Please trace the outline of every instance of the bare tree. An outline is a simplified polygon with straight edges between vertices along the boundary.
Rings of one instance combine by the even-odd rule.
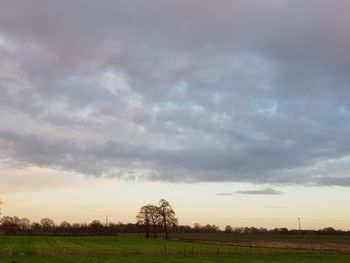
[[[38,222],[32,222],[30,227],[32,230],[33,231],[36,233],[38,233],[41,229],[41,224]]]
[[[162,224],[164,228],[165,235],[165,239],[168,239],[168,226],[175,226],[178,224],[178,220],[175,216],[175,213],[169,202],[163,199],[162,198],[159,202],[159,205],[160,215],[162,219]]]
[[[136,215],[137,220],[137,224],[140,224],[145,226],[146,238],[149,238],[150,228],[150,208],[148,208],[152,205],[144,205],[146,206],[142,206],[137,216]]]
[[[148,205],[148,209],[150,213],[149,212],[150,221],[152,225],[152,230],[154,239],[155,238],[157,238],[157,226],[162,224],[162,220],[160,210],[160,208],[154,205]]]
[[[52,219],[48,218],[42,218],[40,221],[41,227],[44,229],[51,229],[55,227],[54,221]]]
[[[5,216],[0,219],[0,225],[2,230],[7,234],[16,234],[17,230],[18,232],[19,226],[20,218],[16,217],[17,216],[12,217],[8,216]]]
[[[25,231],[29,230],[30,228],[30,220],[27,218],[21,218],[19,221],[18,225],[19,225],[20,230]]]

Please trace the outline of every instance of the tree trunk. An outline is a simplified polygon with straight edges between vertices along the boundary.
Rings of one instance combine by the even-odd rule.
[[[146,237],[148,240],[149,236],[149,231],[150,233],[149,229],[149,225],[147,222],[146,227]]]
[[[152,222],[152,226],[153,234],[154,238],[157,238],[156,228],[156,224],[154,220]]]
[[[150,226],[148,214],[146,211],[146,217],[145,221],[146,225],[146,237],[148,240],[150,231]]]
[[[164,211],[163,218],[164,225],[165,237],[166,241],[168,238],[168,236],[167,225],[165,212]]]

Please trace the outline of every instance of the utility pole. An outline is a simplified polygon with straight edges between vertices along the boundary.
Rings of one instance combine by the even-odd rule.
[[[300,217],[296,218],[298,219],[299,231],[301,231],[301,218]]]

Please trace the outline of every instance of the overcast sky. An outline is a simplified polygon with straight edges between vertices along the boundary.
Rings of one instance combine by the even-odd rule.
[[[189,182],[236,182],[257,184],[259,188],[228,191],[214,190],[213,195],[260,194],[281,195],[280,191],[266,186],[350,186],[350,73],[350,2],[346,0],[266,0],[262,1],[244,0],[150,0],[146,1],[126,0],[72,0],[49,1],[45,0],[0,0],[0,163],[2,171],[18,171],[27,167],[39,167],[81,176],[178,183]],[[13,188],[15,174],[2,181]],[[25,179],[18,184],[36,184]]]

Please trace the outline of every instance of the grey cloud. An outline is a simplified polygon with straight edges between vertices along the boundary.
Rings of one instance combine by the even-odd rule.
[[[226,193],[222,192],[224,193],[216,193],[216,195],[221,196],[236,196],[236,194],[234,193]]]
[[[282,193],[283,192],[270,188],[263,188],[265,189],[253,190],[243,190],[235,192],[235,193],[239,194],[248,195],[281,195]]]
[[[243,190],[232,192],[226,192],[218,193],[215,195],[222,196],[230,196],[249,195],[281,195],[282,193],[283,192],[270,188],[262,188],[264,189],[252,190]]]
[[[32,0],[25,1],[5,0],[0,5],[0,151],[2,156],[18,164],[47,166],[91,175],[127,177],[146,176],[149,180],[184,181],[229,181],[276,184],[330,185],[348,185],[347,165],[350,154],[349,132],[350,96],[349,84],[350,46],[348,0],[326,1],[231,1],[227,0],[211,1],[169,1],[151,0],[145,4],[138,1],[54,1]],[[343,165],[334,165],[338,161]]]
[[[350,186],[350,178],[348,177],[332,176],[329,176],[325,177],[320,177],[319,180],[321,185],[331,185],[342,186],[346,186],[346,187]]]

